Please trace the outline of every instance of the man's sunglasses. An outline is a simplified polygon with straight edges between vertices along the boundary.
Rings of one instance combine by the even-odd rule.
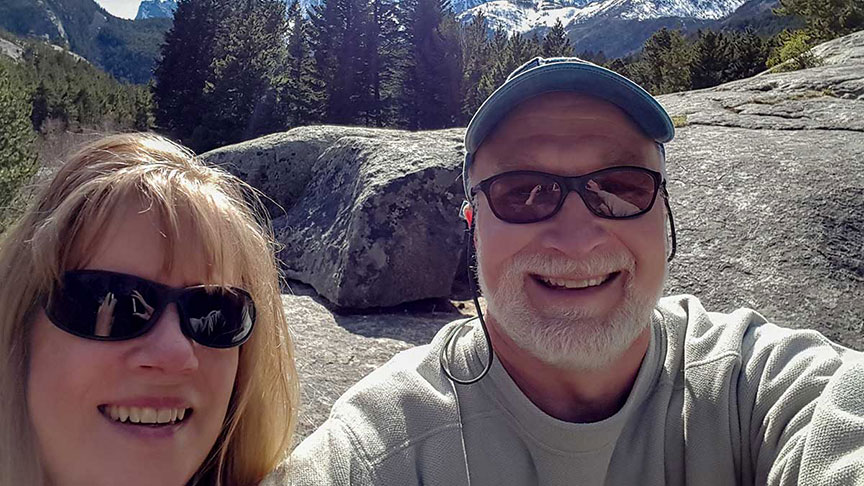
[[[243,289],[210,285],[201,285],[182,288],[174,288],[132,275],[98,270],[67,271],[44,302],[45,314],[59,328],[82,338],[105,341],[119,341],[132,339],[143,335],[152,329],[162,313],[169,304],[176,302],[182,333],[205,347],[228,348],[241,345],[249,338],[255,322],[255,308],[251,296]]]
[[[596,216],[609,219],[625,219],[638,217],[652,209],[659,189],[666,186],[660,173],[642,167],[630,166],[607,168],[579,176],[569,177],[535,171],[513,171],[501,173],[486,179],[473,187],[470,191],[472,198],[479,192],[483,192],[494,215],[502,221],[515,224],[535,223],[551,218],[561,209],[568,194],[572,191],[577,192],[588,209]]]

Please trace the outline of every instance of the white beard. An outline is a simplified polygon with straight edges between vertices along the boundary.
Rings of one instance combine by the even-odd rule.
[[[514,256],[498,283],[498,288],[492,293],[479,270],[480,288],[487,301],[488,312],[500,329],[521,348],[547,364],[566,369],[598,369],[608,365],[623,354],[650,323],[652,312],[662,293],[662,284],[654,291],[641,291],[633,285],[635,263],[631,255],[599,254],[588,260],[576,261],[569,258],[535,254]],[[524,288],[525,278],[528,273],[546,275],[600,275],[623,270],[617,278],[626,278],[624,299],[614,310],[602,317],[592,316],[583,309],[546,307],[539,309],[531,305]],[[478,262],[482,261],[478,248]]]

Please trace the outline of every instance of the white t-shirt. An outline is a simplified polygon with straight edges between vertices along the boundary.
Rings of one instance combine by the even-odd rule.
[[[864,485],[864,355],[833,343],[816,331],[784,329],[768,323],[758,313],[744,309],[728,314],[708,313],[692,295],[662,298],[651,324],[651,341],[628,399],[619,411],[605,420],[591,423],[569,423],[553,418],[536,407],[519,389],[496,359],[489,375],[475,385],[454,385],[440,369],[439,354],[447,330],[463,321],[448,324],[428,345],[405,351],[352,387],[336,402],[327,421],[295,450],[292,456],[262,484],[273,485],[600,485]],[[478,324],[465,325],[455,344],[451,368],[455,375],[466,378],[480,373],[487,348]]]

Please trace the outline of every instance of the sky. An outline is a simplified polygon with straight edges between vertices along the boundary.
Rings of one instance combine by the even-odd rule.
[[[95,0],[98,4],[110,13],[115,16],[128,19],[133,19],[137,14],[138,7],[142,0]]]

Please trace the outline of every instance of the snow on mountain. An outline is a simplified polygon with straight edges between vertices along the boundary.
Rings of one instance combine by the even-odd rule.
[[[177,7],[177,0],[143,0],[139,6],[136,20],[152,18],[171,18]]]
[[[641,20],[664,17],[679,17],[717,20],[730,14],[743,4],[746,0],[630,0],[622,3],[629,4],[625,6],[626,10],[621,13],[621,18]]]
[[[590,22],[601,17],[635,21],[641,21],[672,17],[706,20],[719,19],[731,14],[747,0],[498,0],[482,3],[477,0],[461,0],[453,5],[459,19],[466,22],[481,12],[485,15],[491,28],[502,27],[509,32],[527,33],[539,28],[543,30],[553,25],[560,18],[565,28],[574,24]],[[461,12],[458,7],[465,7]]]
[[[544,28],[552,27],[559,18],[565,26],[592,18],[628,0],[612,0],[598,1],[579,6],[561,5],[568,2],[553,2],[540,0],[537,4],[515,3],[509,0],[495,0],[472,7],[456,16],[465,23],[480,13],[484,14],[490,27],[494,29],[500,27],[511,33],[526,33],[539,27]]]

